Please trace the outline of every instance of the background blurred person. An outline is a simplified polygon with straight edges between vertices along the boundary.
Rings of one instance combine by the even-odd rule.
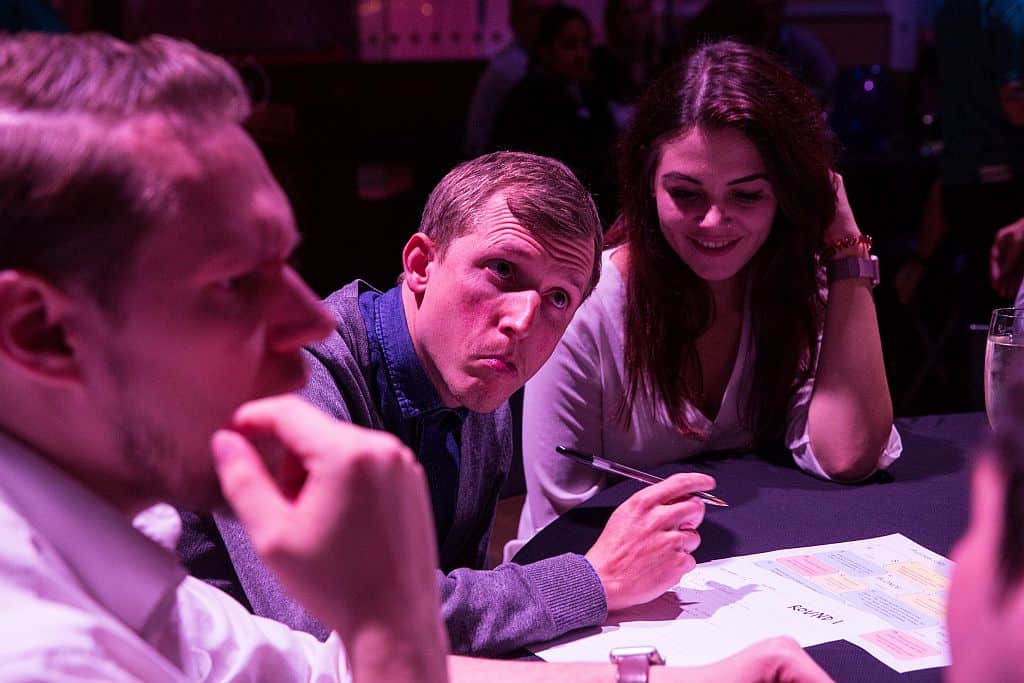
[[[811,32],[785,23],[786,0],[710,0],[694,18],[687,28],[684,50],[688,51],[706,43],[726,39],[733,39],[768,51],[815,93],[819,100],[826,106],[831,99],[832,89],[838,75],[838,67],[826,48]]]
[[[508,0],[508,22],[513,34],[513,41],[492,57],[476,86],[471,100],[467,117],[464,151],[467,158],[476,157],[485,151],[492,134],[496,118],[509,92],[526,76],[530,53],[533,49],[540,19],[544,12],[558,4],[557,0]]]
[[[23,31],[37,31],[57,33],[65,32],[67,28],[62,19],[47,0],[0,0],[0,30],[12,33]]]
[[[662,66],[661,52],[651,0],[608,0],[604,10],[605,43],[593,50],[593,69],[597,88],[607,95],[617,125],[620,129],[625,127],[636,101]]]
[[[591,192],[606,224],[614,212],[615,194],[612,150],[617,132],[606,95],[595,87],[593,76],[593,35],[588,19],[580,10],[559,5],[545,13],[540,22],[527,76],[512,89],[500,110],[489,145],[489,149],[526,151],[558,159],[567,165]]]
[[[945,222],[951,235],[960,241],[966,257],[963,294],[967,323],[987,323],[991,310],[1005,301],[990,288],[990,257],[997,231],[1024,216],[1024,125],[1019,94],[1024,71],[1024,2],[1013,0],[982,2],[978,0],[942,0],[935,21],[939,78],[943,150],[940,159],[941,195]],[[1014,289],[1009,283],[998,286],[1004,293]]]
[[[934,300],[944,322],[935,333],[944,349],[943,374],[948,377],[949,395],[967,399],[967,408],[983,405],[983,389],[977,379],[980,369],[979,341],[971,332],[970,325],[987,325],[994,308],[1008,305],[1016,293],[1024,271],[1022,219],[1024,215],[1024,113],[1021,84],[1024,67],[1024,3],[1019,0],[940,0],[935,19],[935,40],[942,139],[938,178],[929,189],[912,253],[893,278],[897,298],[904,306],[918,301],[918,291],[924,282],[924,306]]]

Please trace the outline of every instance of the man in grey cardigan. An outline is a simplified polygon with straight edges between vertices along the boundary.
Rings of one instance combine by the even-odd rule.
[[[612,516],[603,535],[585,556],[569,553],[527,566],[507,563],[488,571],[482,569],[497,498],[511,460],[511,427],[507,399],[546,362],[578,307],[598,282],[602,228],[589,194],[560,162],[528,154],[501,152],[461,164],[441,181],[427,202],[420,228],[403,249],[403,275],[398,286],[383,294],[356,280],[325,300],[336,319],[336,329],[326,340],[307,347],[312,372],[304,397],[341,420],[392,432],[416,453],[428,476],[440,562],[438,574],[443,613],[454,653],[494,655],[604,622],[609,610],[646,602],[662,593],[691,568],[704,504],[688,494],[714,487],[712,478],[697,474],[678,475],[638,493]],[[325,638],[328,630],[291,598],[261,563],[239,522],[220,514],[211,520],[186,519],[189,534],[180,548],[192,571],[248,601],[255,612]],[[360,547],[338,548],[339,562],[359,561]],[[209,568],[223,541],[231,563]]]

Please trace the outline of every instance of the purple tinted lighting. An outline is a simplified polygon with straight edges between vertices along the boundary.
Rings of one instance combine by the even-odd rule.
[[[863,88],[866,92],[871,92],[875,89],[875,85],[874,80],[868,79],[864,81]]]

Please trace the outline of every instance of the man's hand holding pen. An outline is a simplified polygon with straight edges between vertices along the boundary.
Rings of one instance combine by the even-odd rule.
[[[687,473],[673,475],[636,493],[614,511],[601,535],[585,556],[599,576],[605,589],[609,612],[650,601],[676,584],[682,575],[693,569],[696,563],[691,553],[701,544],[697,528],[703,520],[705,505],[695,492],[713,489],[716,484],[713,478],[704,474]]]
[[[579,463],[597,470],[629,478],[649,485],[656,484],[664,480],[662,477],[601,457],[573,448],[560,445],[555,447],[556,452]],[[726,501],[706,491],[696,491],[692,494],[717,507],[730,507]]]

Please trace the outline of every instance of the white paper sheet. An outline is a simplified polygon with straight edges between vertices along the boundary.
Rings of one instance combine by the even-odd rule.
[[[849,640],[899,672],[949,665],[949,658],[944,619],[946,593],[952,562],[897,534],[872,539],[776,551],[698,564],[676,587],[653,602],[612,614],[602,628],[581,631],[530,649],[547,661],[606,661],[609,648],[630,645],[655,645],[668,662],[675,665],[702,665],[722,659],[760,640],[777,635],[791,635],[804,647],[840,639]]]

